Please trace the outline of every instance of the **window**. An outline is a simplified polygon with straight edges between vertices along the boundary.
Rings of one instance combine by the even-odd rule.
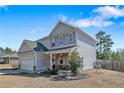
[[[52,46],[53,47],[55,47],[55,43],[53,41]]]
[[[60,60],[59,61],[60,65],[62,65],[66,62],[65,61],[63,56],[60,56]]]
[[[63,38],[64,37],[60,36],[60,45],[63,45]]]
[[[51,45],[53,47],[55,47],[55,38],[52,38],[51,41],[52,42]]]
[[[60,59],[60,64],[63,64],[63,59]]]
[[[69,36],[69,44],[72,44],[73,42],[73,35],[71,34],[69,34],[68,38]]]
[[[58,46],[59,44],[58,39],[60,38],[56,37],[55,38],[55,46]]]

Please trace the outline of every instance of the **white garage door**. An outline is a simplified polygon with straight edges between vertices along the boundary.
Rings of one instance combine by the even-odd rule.
[[[21,63],[20,67],[21,69],[26,70],[33,71],[33,67],[34,61],[32,58],[25,58],[21,59],[20,65]]]

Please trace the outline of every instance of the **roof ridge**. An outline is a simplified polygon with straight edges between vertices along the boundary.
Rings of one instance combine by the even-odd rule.
[[[35,42],[35,41],[24,39],[24,41],[26,41]]]

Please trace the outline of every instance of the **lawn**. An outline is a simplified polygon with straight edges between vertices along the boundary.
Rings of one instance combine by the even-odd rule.
[[[78,80],[66,81],[51,81],[49,77],[41,76],[34,74],[24,74],[8,75],[0,75],[0,87],[3,88],[8,88],[6,87],[13,88],[86,88],[84,87],[89,88],[104,88],[102,87],[106,88],[115,87],[121,88],[119,87],[124,87],[124,73],[115,71],[105,70],[98,70],[92,69],[94,70],[84,71],[90,74],[91,76],[85,79]]]

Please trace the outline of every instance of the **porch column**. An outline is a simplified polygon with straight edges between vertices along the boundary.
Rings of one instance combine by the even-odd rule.
[[[52,53],[50,53],[50,70],[52,70]]]

